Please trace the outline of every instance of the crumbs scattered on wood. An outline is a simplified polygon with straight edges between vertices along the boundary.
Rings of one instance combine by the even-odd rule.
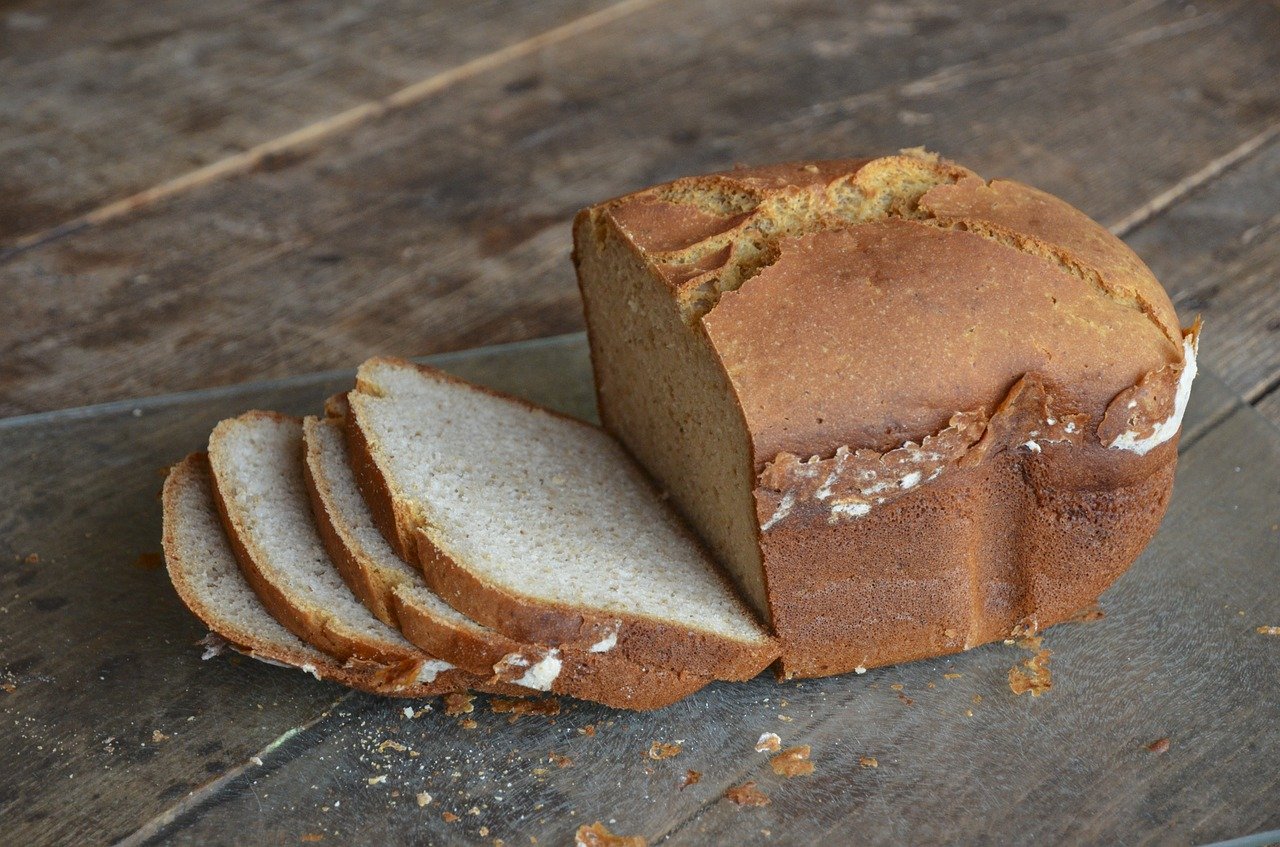
[[[387,775],[383,774],[375,777],[371,777],[367,778],[367,784],[371,786],[383,784],[387,781]]]
[[[457,815],[453,813],[448,811],[444,811],[441,816],[443,820],[447,823],[452,823],[456,822],[461,819]]]
[[[381,742],[376,748],[379,753],[384,753],[389,749],[399,752],[405,752],[409,750],[409,747],[392,739],[388,739]]]
[[[958,679],[962,678],[963,674],[958,672],[950,672],[943,675],[944,679],[951,680]]]
[[[669,743],[654,741],[647,752],[648,758],[655,760],[660,760],[674,757],[682,751],[682,742]]]
[[[694,785],[701,781],[702,773],[695,770],[687,770],[682,780],[680,787],[681,790],[692,785]]]
[[[1280,636],[1280,626],[1259,626],[1256,631],[1260,634],[1278,636]]]
[[[524,715],[535,715],[554,716],[559,714],[561,710],[560,700],[554,698],[524,699],[491,698],[490,703],[491,711],[495,713],[510,713],[512,722],[517,718]]]
[[[1158,755],[1162,754],[1168,751],[1170,747],[1170,739],[1167,737],[1162,737],[1146,745],[1146,749],[1151,752]]]
[[[33,552],[26,556],[24,560],[25,564],[32,565],[40,563],[41,560],[39,555]]]
[[[548,760],[560,768],[565,768],[571,766],[573,762],[572,758],[551,751],[548,755]]]
[[[755,746],[756,752],[775,752],[781,749],[781,741],[780,736],[772,732],[766,732],[761,734]]]
[[[577,730],[577,732],[582,735],[589,736],[594,736],[596,733],[596,728],[594,724],[589,724]]]
[[[478,725],[474,719],[467,718],[460,721],[459,724],[463,729],[469,730],[476,729]]]
[[[169,740],[169,736],[157,729],[153,731],[152,740],[155,743],[160,743]]]
[[[416,794],[416,801],[419,808],[423,808],[431,803],[433,798],[428,792],[423,791]]]
[[[878,768],[878,761],[876,758],[868,756],[861,756],[859,759],[859,765],[863,768]]]
[[[756,782],[748,781],[743,784],[731,787],[725,793],[726,798],[741,807],[753,806],[758,807],[767,805],[771,802],[770,798],[758,789]]]
[[[789,778],[814,773],[814,765],[810,759],[811,749],[809,745],[802,745],[785,750],[769,760],[774,773]]]
[[[474,711],[474,695],[466,692],[450,693],[444,695],[445,715],[453,716],[466,713],[470,713]]]
[[[575,847],[647,847],[647,841],[641,836],[624,836],[615,834],[606,828],[602,822],[598,821],[592,824],[580,826],[575,834]]]

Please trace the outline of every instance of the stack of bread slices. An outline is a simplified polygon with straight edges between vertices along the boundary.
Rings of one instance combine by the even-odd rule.
[[[777,658],[777,646],[698,542],[624,450],[600,429],[402,360],[376,357],[360,366],[354,391],[329,400],[322,415],[301,420],[257,410],[217,424],[205,454],[193,454],[172,469],[164,488],[164,547],[171,580],[186,605],[224,642],[238,651],[366,691],[414,698],[469,689],[515,695],[554,692],[617,707],[648,710],[669,704],[716,680],[750,680]]]

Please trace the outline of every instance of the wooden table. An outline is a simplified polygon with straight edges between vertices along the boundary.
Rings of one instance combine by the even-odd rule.
[[[600,0],[414,3],[409,0],[108,4],[98,0],[32,0],[0,9],[0,416],[0,693],[0,842],[352,843],[565,843],[579,823],[615,819],[614,829],[676,844],[1027,841],[1197,843],[1280,827],[1280,640],[1255,631],[1280,622],[1280,284],[1280,6],[1273,2],[907,2]],[[566,704],[561,716],[507,721],[478,700],[474,715],[403,717],[400,704],[347,694],[287,671],[227,659],[202,663],[190,643],[201,634],[157,572],[159,472],[224,416],[256,405],[308,412],[368,354],[418,355],[578,331],[582,322],[569,260],[568,220],[581,205],[655,181],[743,162],[887,151],[923,143],[990,175],[1017,177],[1059,194],[1113,227],[1153,266],[1184,317],[1206,316],[1202,365],[1170,519],[1135,569],[1107,596],[1107,619],[1050,633],[1059,683],[1045,698],[1013,697],[1003,677],[1022,654],[1012,646],[823,682],[716,687],[654,717]],[[580,335],[446,360],[447,366],[586,415],[591,407]],[[764,729],[814,747],[815,777],[778,780],[750,746]],[[723,791],[754,778],[775,800],[763,809],[737,809]],[[649,742],[682,739],[686,751],[670,761],[646,760]],[[686,768],[705,773],[699,785],[678,789]],[[1168,753],[1144,749],[1167,735]]]

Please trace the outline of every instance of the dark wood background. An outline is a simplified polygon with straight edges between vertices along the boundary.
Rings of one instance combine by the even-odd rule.
[[[1280,6],[1273,0],[1071,0],[844,2],[833,0],[540,0],[536,2],[335,0],[109,3],[102,0],[8,0],[0,12],[0,416],[351,366],[372,353],[417,355],[574,331],[583,325],[568,255],[570,217],[585,204],[660,180],[744,162],[885,152],[922,143],[992,176],[1016,177],[1060,194],[1126,237],[1164,281],[1184,317],[1206,316],[1204,362],[1244,398],[1280,422],[1280,70]]]

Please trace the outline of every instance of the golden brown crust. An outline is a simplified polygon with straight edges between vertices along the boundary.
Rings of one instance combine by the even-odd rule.
[[[554,654],[561,662],[561,668],[550,690],[554,693],[591,701],[615,708],[650,710],[665,707],[699,690],[712,680],[706,677],[660,669],[651,669],[606,653],[594,654],[580,649],[560,648]],[[397,594],[396,603],[402,630],[409,639],[434,655],[446,656],[457,665],[479,675],[491,674],[505,664],[512,669],[505,674],[508,680],[519,678],[522,669],[535,664],[552,652],[552,648],[520,642],[493,630],[482,635],[462,627],[449,627]],[[513,656],[520,661],[519,665],[511,665]]]
[[[1173,304],[1147,268],[1119,239],[1061,200],[1011,181],[988,181],[952,163],[907,150],[902,157],[789,164],[681,180],[608,201],[578,216],[575,254],[620,244],[671,292],[688,326],[726,375],[749,437],[766,592],[787,675],[814,676],[952,652],[1003,636],[1029,615],[1045,626],[1088,604],[1130,564],[1158,526],[1172,483],[1177,444],[1164,420],[1176,422],[1173,395],[1187,367]],[[1156,446],[1149,453],[1111,448],[1146,438]],[[610,327],[590,325],[593,358]],[[607,397],[600,394],[602,421],[616,431]]]

